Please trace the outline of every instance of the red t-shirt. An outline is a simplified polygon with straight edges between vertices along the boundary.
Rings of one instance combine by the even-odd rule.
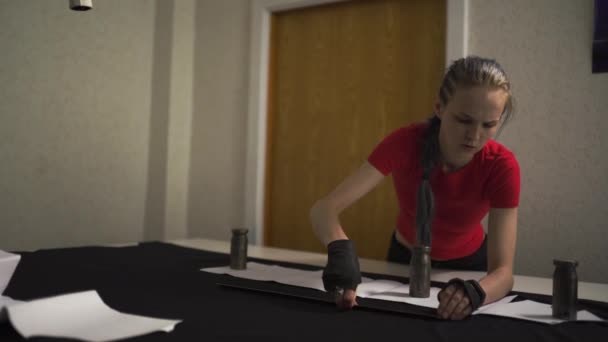
[[[445,173],[441,167],[436,167],[431,174],[430,180],[435,202],[432,230],[431,257],[438,259],[451,259],[464,257],[473,254],[483,243],[484,233],[481,221],[491,208],[511,208],[519,206],[520,172],[518,163],[512,152],[493,140],[489,140],[465,167],[453,173]],[[379,143],[368,158],[368,162],[385,175],[391,174],[398,199],[400,208],[397,224],[398,231],[413,245],[416,241],[415,222],[416,194],[421,181],[422,171],[420,164],[420,144],[424,131],[428,127],[428,123],[419,123],[397,129]]]

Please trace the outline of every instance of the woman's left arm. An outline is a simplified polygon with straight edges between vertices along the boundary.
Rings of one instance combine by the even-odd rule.
[[[492,208],[489,213],[488,226],[488,274],[479,281],[486,294],[485,300],[483,304],[487,304],[493,302],[502,298],[511,291],[514,282],[513,277],[513,267],[516,243],[517,221],[517,208]]]

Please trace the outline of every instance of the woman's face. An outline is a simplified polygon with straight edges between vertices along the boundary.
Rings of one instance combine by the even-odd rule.
[[[499,127],[502,113],[504,109],[508,94],[501,88],[481,87],[457,88],[446,105],[436,104],[436,111],[441,121],[439,136],[440,147],[444,161],[449,168],[460,168],[467,164],[473,157],[475,153],[481,150],[488,140],[494,137]]]

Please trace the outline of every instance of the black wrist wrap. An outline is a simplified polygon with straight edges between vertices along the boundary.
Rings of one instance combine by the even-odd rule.
[[[467,280],[465,281],[459,278],[454,278],[448,282],[447,286],[454,284],[464,289],[464,291],[468,298],[469,298],[471,307],[473,312],[479,308],[483,304],[485,300],[486,294],[484,290],[476,280]]]

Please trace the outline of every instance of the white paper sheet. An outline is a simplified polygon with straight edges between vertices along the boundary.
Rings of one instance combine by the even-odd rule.
[[[403,285],[402,283],[396,281],[386,280],[376,280],[372,282],[372,281],[365,282],[361,284],[357,287],[357,295],[361,297],[368,297],[391,291],[393,289]]]
[[[6,307],[11,304],[20,303],[20,301],[16,301],[10,298],[11,297],[2,296],[11,279],[14,272],[20,260],[21,256],[19,255],[0,250],[0,322],[5,322],[8,318],[6,312]]]
[[[6,309],[9,305],[22,303],[22,301],[14,300],[12,298],[5,296],[0,296],[0,322],[3,322],[8,320]]]
[[[0,295],[2,295],[8,284],[20,260],[21,256],[19,255],[10,253],[0,250]]]
[[[109,341],[141,335],[157,331],[171,332],[180,320],[172,320],[151,318],[118,312],[105,305],[96,291],[87,291],[40,299],[7,306],[9,319],[15,329],[25,338],[36,336],[43,336],[73,338],[89,341]]]
[[[409,284],[403,284],[400,286],[384,292],[378,293],[368,297],[368,298],[386,300],[391,301],[402,302],[411,304],[421,306],[432,308],[436,308],[439,306],[439,302],[437,298],[437,295],[441,289],[433,287],[430,288],[430,294],[428,298],[418,298],[409,296]]]
[[[228,267],[205,268],[201,271],[222,274],[227,274],[237,277],[256,280],[273,281],[280,283],[296,286],[311,288],[323,291],[324,290],[321,278],[323,270],[313,271],[307,271],[251,262],[247,262],[247,270],[233,270]],[[436,295],[440,292],[440,288],[431,287],[431,292],[429,298],[415,298],[409,296],[409,285],[395,281],[385,280],[375,280],[364,277],[357,289],[357,297],[369,298],[400,302],[432,308],[436,308],[440,305]],[[496,302],[481,307],[472,315],[485,314],[535,321],[550,324],[564,323],[565,321],[552,318],[551,305],[530,301],[510,302],[517,296],[508,296]],[[579,311],[577,320],[582,321],[604,321],[587,311]]]
[[[498,304],[491,307],[488,307],[477,314],[495,315],[539,322],[549,324],[557,324],[567,322],[566,320],[557,319],[552,317],[552,309],[551,305],[527,300],[517,302]],[[577,313],[577,321],[603,321],[602,319],[585,310],[582,310]]]
[[[513,296],[507,296],[495,302],[482,306],[472,313],[472,315],[475,315],[480,314],[486,311],[496,307],[500,305],[509,303],[518,296],[514,295],[511,295]]]

